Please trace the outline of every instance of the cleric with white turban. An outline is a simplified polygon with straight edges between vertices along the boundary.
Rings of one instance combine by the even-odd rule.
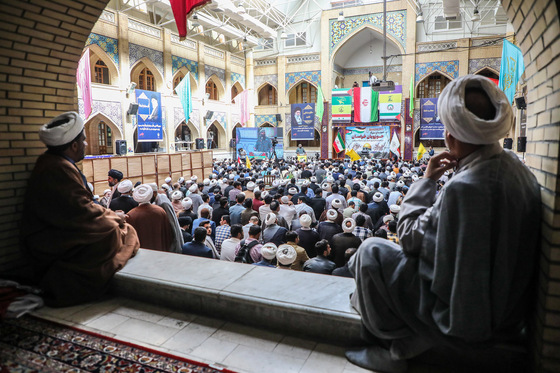
[[[140,185],[134,189],[133,194],[133,199],[140,204],[145,203],[149,203],[153,195],[153,191],[151,186],[146,184],[142,184]]]
[[[397,229],[399,244],[377,238],[366,239],[347,265],[358,285],[350,301],[361,315],[364,328],[384,343],[345,353],[351,362],[374,371],[407,371],[407,360],[437,345],[446,350],[461,349],[459,341],[483,345],[502,342],[506,338],[521,338],[520,327],[528,317],[532,302],[533,279],[537,271],[537,261],[539,252],[541,207],[540,188],[535,177],[513,152],[502,148],[498,141],[512,131],[513,117],[510,103],[503,92],[490,80],[482,76],[468,75],[451,81],[443,90],[438,101],[439,114],[446,130],[445,139],[449,150],[431,157],[423,177],[412,184],[400,206],[391,206],[391,214],[382,218],[385,223],[398,213]],[[447,170],[455,169],[439,192],[437,182]]]

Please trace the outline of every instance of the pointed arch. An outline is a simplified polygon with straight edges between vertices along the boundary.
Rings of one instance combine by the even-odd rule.
[[[212,148],[215,148],[225,150],[226,148],[226,142],[227,142],[225,129],[223,127],[216,119],[206,130],[206,138],[210,140],[210,132],[213,132],[214,136],[213,137]]]
[[[307,103],[316,102],[317,88],[318,88],[316,84],[306,79],[301,79],[298,83],[293,86],[287,93],[289,98],[289,104],[298,103]]]
[[[164,85],[164,81],[161,74],[154,63],[150,59],[146,57],[142,57],[141,59],[136,62],[133,66],[130,71],[130,75],[131,81],[136,83],[138,88],[140,87],[139,82],[140,78],[140,74],[144,68],[148,68],[152,74],[154,78],[155,82],[154,91],[161,90]]]
[[[234,103],[234,101],[235,97],[243,91],[243,88],[239,81],[236,81],[231,88],[231,102]]]
[[[257,91],[258,97],[258,105],[278,105],[278,95],[277,90],[271,83],[266,82],[261,85]]]
[[[87,120],[84,127],[88,145],[86,149],[86,154],[93,155],[112,154],[116,154],[115,141],[123,139],[123,134],[120,128],[108,117],[102,113],[97,112]]]
[[[175,131],[174,137],[176,140],[176,150],[192,150],[194,147],[194,143],[195,139],[200,137],[199,131],[193,123],[189,120],[186,124],[184,120],[176,126]]]
[[[172,79],[173,94],[177,95],[175,94],[175,88],[184,76],[185,77],[188,72],[190,72],[185,66],[184,66],[177,70]],[[196,95],[194,94],[198,92],[198,84],[192,73],[191,72],[190,76],[191,95],[194,97]]]
[[[231,138],[236,138],[236,129],[238,128],[242,128],[242,127],[241,123],[237,122],[233,127],[232,130],[232,134]]]
[[[268,122],[264,122],[260,124],[259,127],[274,127],[274,125],[272,123]]]
[[[446,73],[436,70],[422,78],[416,85],[415,90],[415,97],[420,98],[438,97],[441,92],[446,85],[454,79]]]
[[[90,69],[91,67],[90,75],[94,84],[95,82],[95,66],[98,60],[101,60],[107,66],[109,73],[109,78],[110,80],[109,85],[118,86],[120,81],[119,71],[118,67],[105,51],[96,44],[90,44],[88,47],[90,55]]]
[[[219,101],[225,97],[225,89],[220,80],[215,74],[213,74],[206,80],[205,85],[205,91],[206,93],[210,93],[210,99],[213,100]],[[217,97],[212,95],[212,92],[209,92],[209,82],[213,83],[215,87],[217,95]],[[211,98],[214,97],[216,98]]]
[[[480,75],[494,79],[499,79],[499,71],[498,71],[493,68],[489,66],[484,66],[472,74],[479,75]]]
[[[340,49],[349,42],[351,41],[351,39],[365,29],[369,29],[381,35],[382,37],[382,30],[380,30],[367,24],[366,24],[354,30],[350,33],[344,37],[344,42],[340,43],[331,51],[330,58],[330,62],[334,67],[334,61],[337,54]],[[405,54],[406,52],[404,48],[397,39],[393,36],[387,33],[386,36],[388,40],[398,48],[401,54]]]

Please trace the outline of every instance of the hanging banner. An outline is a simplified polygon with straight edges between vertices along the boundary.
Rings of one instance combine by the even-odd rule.
[[[395,85],[395,89],[392,91],[383,91],[379,92],[379,121],[388,120],[400,120],[401,109],[402,99],[402,85]]]
[[[374,126],[370,127],[347,127],[347,131],[345,139],[346,147],[347,151],[353,149],[360,155],[365,154],[370,155],[376,158],[386,159],[390,157],[390,147],[391,135],[390,126]]]
[[[291,140],[315,140],[314,131],[315,107],[315,103],[303,103],[299,104],[291,104]]]
[[[155,141],[163,141],[163,127],[162,118],[161,93],[157,92],[136,89],[136,97],[138,106],[137,123],[138,142]]]
[[[78,65],[77,72],[77,83],[80,89],[84,105],[84,112],[85,118],[87,121],[92,110],[92,93],[91,88],[90,65],[90,53],[88,48],[81,58]]]
[[[271,160],[275,150],[276,153],[276,157],[280,159],[284,157],[283,146],[283,128],[281,127],[276,128],[272,127],[262,127],[260,128],[236,128],[236,149],[238,153],[241,148],[246,152],[248,158],[266,159]],[[273,147],[273,141],[276,136],[277,144]]]
[[[422,98],[420,101],[420,140],[444,140],[444,125],[442,124],[438,114],[437,106],[438,98]]]
[[[349,89],[332,89],[332,123],[347,123],[351,122],[352,101],[352,97],[349,93]]]

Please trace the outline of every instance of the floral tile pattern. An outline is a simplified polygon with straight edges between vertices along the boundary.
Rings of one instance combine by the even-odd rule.
[[[154,64],[163,77],[164,70],[163,67],[163,52],[142,46],[130,43],[129,46],[129,60],[130,58],[129,66],[131,67],[139,60],[144,57],[146,57],[154,63]]]
[[[205,120],[206,127],[209,127],[214,121],[218,121],[227,132],[227,125],[226,114],[225,112],[213,111],[213,115],[210,120]]]
[[[318,86],[321,82],[321,70],[315,71],[307,71],[301,72],[285,73],[285,87],[286,91],[290,90],[293,86],[302,80],[306,80]]]
[[[94,100],[92,104],[92,111],[90,115],[90,119],[91,118],[99,113],[103,114],[108,118],[123,132],[122,113],[121,102],[114,102]],[[79,113],[83,120],[86,120],[85,115],[84,104],[83,99],[78,98]]]
[[[231,83],[232,87],[236,82],[239,82],[244,89],[245,87],[245,76],[241,74],[233,72],[231,72]]]
[[[107,53],[107,54],[113,61],[117,66],[119,65],[118,42],[118,40],[113,38],[93,33],[90,33],[85,45],[88,46],[92,44],[98,45],[101,49]]]
[[[196,81],[198,82],[198,63],[197,61],[193,61],[182,57],[172,55],[172,75],[175,75],[176,72],[183,67],[186,67],[188,71],[189,71],[193,74]]]
[[[451,61],[446,61],[423,63],[417,63],[415,66],[415,81],[416,83],[420,82],[423,78],[432,73],[438,71],[443,73],[453,78],[454,79],[458,77],[459,71],[459,60],[453,60]]]
[[[204,67],[206,80],[208,80],[209,79],[211,75],[216,75],[222,84],[225,90],[226,85],[225,76],[225,70],[217,67],[206,65]]]
[[[370,25],[382,32],[383,28],[383,13],[376,13],[350,17],[346,17],[344,21],[339,21],[335,19],[330,19],[329,46],[329,54],[332,55],[333,50],[342,43],[357,29],[365,25]],[[397,39],[406,52],[406,10],[398,10],[400,11],[387,12],[387,33]]]
[[[485,58],[481,59],[473,59],[469,60],[469,74],[473,74],[482,69],[488,67],[499,73],[501,66],[501,58]]]
[[[254,78],[255,82],[255,86],[257,89],[261,87],[264,83],[268,83],[273,86],[278,90],[278,78],[277,74],[270,74],[268,75],[256,75]]]
[[[261,127],[264,123],[268,123],[272,125],[279,125],[279,124],[276,119],[276,114],[268,114],[264,115],[256,115],[255,117],[255,121],[256,127]]]

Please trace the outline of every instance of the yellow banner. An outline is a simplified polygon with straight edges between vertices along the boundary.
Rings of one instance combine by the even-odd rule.
[[[346,155],[348,155],[352,161],[355,161],[361,159],[361,158],[358,154],[354,149],[351,149],[346,151]]]
[[[379,102],[382,103],[401,103],[402,97],[402,93],[395,93],[391,94],[380,94],[379,97]]]

